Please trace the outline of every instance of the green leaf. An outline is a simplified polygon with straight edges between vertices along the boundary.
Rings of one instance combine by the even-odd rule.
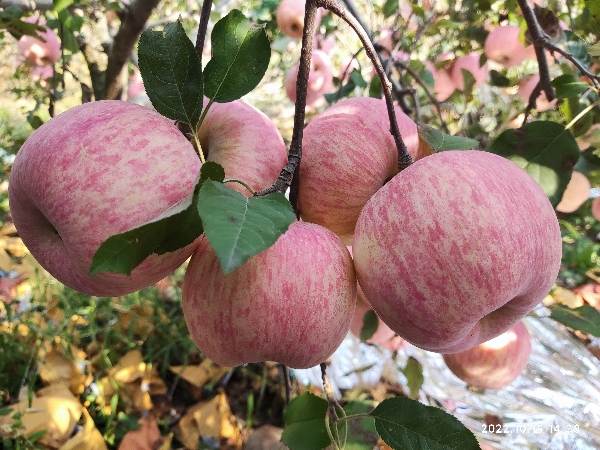
[[[8,407],[2,407],[4,408],[0,408],[0,417],[2,416],[6,416],[10,414],[12,412],[12,408]]]
[[[393,15],[398,11],[398,1],[396,0],[386,0],[383,6],[382,11],[384,15],[385,18],[391,17]]]
[[[590,87],[587,83],[579,81],[574,75],[564,74],[552,80],[551,84],[556,90],[556,95],[558,99],[563,99],[567,98],[576,97],[587,91]]]
[[[285,422],[286,426],[283,432],[281,441],[292,450],[312,450],[321,449],[327,447],[331,442],[326,429],[325,422],[328,406],[327,401],[310,393],[307,392],[295,398],[288,404],[285,415]]]
[[[590,334],[596,337],[600,337],[600,312],[590,305],[586,305],[573,309],[567,307],[562,305],[557,305],[557,307],[551,311],[551,318],[571,328],[577,330]]]
[[[368,93],[369,97],[376,98],[381,98],[383,94],[382,92],[382,88],[381,81],[377,75],[374,75],[369,85],[369,91]]]
[[[597,57],[600,56],[600,42],[598,42],[593,45],[587,48],[587,53],[591,56]]]
[[[203,88],[201,64],[193,44],[188,38],[180,22],[176,21],[165,26],[164,31],[145,30],[141,35],[138,48],[139,66],[146,91],[155,109],[164,116],[188,124],[194,130],[199,120],[203,104]]]
[[[54,11],[59,12],[60,12],[65,9],[69,6],[74,3],[74,0],[53,0],[53,7]]]
[[[476,82],[475,78],[471,72],[463,68],[461,68],[461,72],[463,77],[464,83],[464,87],[463,92],[467,93],[471,93],[473,90],[476,84]]]
[[[467,429],[458,419],[438,408],[424,405],[416,401],[400,397],[383,400],[370,414],[375,420],[375,426],[378,432],[387,445],[397,450],[403,450],[407,449],[414,450],[479,450],[480,446],[472,432]]]
[[[579,157],[579,148],[573,136],[563,125],[549,121],[536,121],[525,124],[519,129],[505,131],[491,144],[487,151],[505,157],[524,169],[539,183],[554,207],[559,203],[570,179],[572,170]]]
[[[417,126],[419,136],[436,152],[450,150],[468,150],[477,148],[480,143],[476,140],[464,137],[456,136],[445,134],[430,126],[419,122]]]
[[[372,450],[375,446],[379,438],[373,418],[369,417],[364,417],[359,419],[355,419],[349,424],[348,433],[345,450]],[[367,401],[349,401],[344,407],[345,415],[368,414],[373,408],[371,402]]]
[[[219,164],[215,162],[211,161],[206,161],[202,166],[200,172],[200,179],[202,183],[209,179],[219,182],[223,182],[225,178],[225,172],[223,167]]]
[[[379,324],[379,320],[377,314],[371,309],[364,314],[363,319],[363,323],[360,332],[360,340],[364,342],[371,338],[376,331]]]
[[[295,219],[295,215],[289,201],[281,193],[275,193],[265,196],[248,198],[224,185],[209,179],[201,187],[198,202],[198,210],[202,219],[205,234],[219,259],[222,269],[225,274],[231,273],[248,259],[273,245]]]
[[[240,98],[256,87],[263,77],[267,69],[271,55],[270,45],[263,26],[252,25],[250,21],[238,10],[234,9],[222,19],[215,24],[211,36],[213,55],[211,59],[207,64],[204,73],[204,88],[206,96],[216,102],[229,102]]]
[[[423,369],[422,365],[418,360],[411,356],[409,358],[405,367],[402,371],[405,376],[406,376],[408,383],[407,382],[410,392],[410,397],[413,399],[417,399],[419,396],[419,392],[424,382]]]
[[[490,73],[490,77],[491,85],[499,87],[507,87],[511,85],[510,80],[499,72],[495,70],[491,70]]]
[[[27,438],[30,443],[33,444],[44,436],[47,432],[47,430],[40,430],[38,431],[33,433]]]

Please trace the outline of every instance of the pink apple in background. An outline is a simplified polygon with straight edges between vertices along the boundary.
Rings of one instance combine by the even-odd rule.
[[[434,80],[434,86],[433,91],[437,100],[441,102],[445,101],[453,94],[456,89],[456,87],[447,68],[436,69],[435,65],[429,61],[425,61],[424,64],[428,70],[432,73]]]
[[[369,198],[397,173],[397,151],[390,128],[385,100],[365,97],[357,97],[342,100],[311,120],[303,133],[303,156],[300,171],[298,199],[298,206],[303,220],[322,225],[336,233],[347,245],[351,244],[355,225],[362,208]],[[416,159],[419,149],[419,139],[415,122],[396,107],[396,116],[401,135],[410,153]]]
[[[498,336],[512,327],[546,296],[556,280],[561,261],[562,249],[561,233],[553,207],[537,182],[521,168],[505,158],[486,152],[472,150],[439,152],[417,161],[394,177],[370,198],[360,213],[354,233],[353,251],[358,280],[368,302],[387,325],[407,341],[425,350],[443,353],[463,351]]]
[[[380,30],[379,35],[377,42],[388,50],[392,51],[395,47],[393,36],[394,30],[391,28],[384,28]]]
[[[151,285],[168,275],[188,258],[195,247],[195,243],[175,252],[150,256],[128,276],[115,273],[89,274],[92,257],[101,244],[111,236],[132,229],[156,218],[168,209],[191,194],[200,168],[200,162],[192,146],[170,120],[147,108],[121,101],[97,101],[77,106],[51,119],[35,131],[19,150],[12,167],[9,189],[10,211],[19,235],[36,260],[59,281],[78,291],[94,296],[117,296],[127,294]]]
[[[135,67],[133,72],[129,78],[129,84],[127,94],[128,99],[131,99],[145,92],[144,84],[139,68]]]
[[[30,74],[33,82],[39,82],[43,88],[47,88],[51,85],[46,81],[54,76],[54,70],[53,66],[34,66],[31,70]]]
[[[192,338],[203,354],[215,363],[231,367],[253,362],[272,360],[294,368],[308,368],[325,361],[337,348],[346,336],[355,307],[356,279],[351,257],[343,243],[330,231],[317,225],[304,222],[294,222],[275,244],[265,251],[251,258],[230,274],[224,275],[217,257],[206,239],[201,240],[186,270],[182,294],[182,303],[185,320]]]
[[[52,65],[57,62],[61,55],[61,45],[57,35],[52,29],[45,27],[45,30],[37,33],[44,41],[32,36],[25,35],[20,38],[18,42],[19,49],[26,61],[36,66]],[[30,23],[37,23],[41,26],[45,26],[45,22],[44,18],[30,17],[24,20]]]
[[[529,98],[536,86],[539,82],[540,78],[539,73],[528,76],[519,83],[518,95],[526,104],[529,102]],[[536,100],[536,110],[539,112],[543,112],[553,108],[559,100],[555,99],[549,102],[544,92],[542,91]]]
[[[458,90],[464,90],[464,80],[462,70],[463,68],[472,74],[475,80],[475,88],[479,87],[486,80],[488,73],[487,63],[480,67],[480,61],[481,53],[475,52],[458,57],[454,62],[450,74],[454,84]]]
[[[443,358],[448,368],[459,378],[469,385],[485,389],[498,389],[508,386],[523,372],[527,365],[530,357],[532,346],[532,339],[523,322],[518,322],[513,328],[494,338],[462,352],[445,354]]]
[[[528,56],[525,48],[519,39],[520,33],[520,26],[507,25],[498,27],[492,30],[486,38],[484,45],[484,50],[488,59],[507,67],[513,67],[522,63]]]
[[[589,148],[589,147],[600,148],[600,122],[592,125],[586,133],[582,136],[577,137],[577,141],[580,151],[583,151]]]
[[[321,34],[316,34],[314,41],[314,45],[313,49],[321,50],[329,56],[330,56],[332,52],[336,45],[336,37],[332,34],[325,36]]]
[[[326,102],[324,94],[334,91],[333,80],[333,69],[331,61],[328,55],[322,51],[318,50],[313,50],[307,90],[306,104],[307,108],[317,108],[324,105]],[[286,93],[288,97],[292,102],[296,102],[296,87],[299,65],[295,64],[286,75],[284,82]]]
[[[563,213],[570,213],[574,212],[581,207],[590,196],[591,185],[587,177],[579,171],[573,171],[572,176],[562,197],[560,203],[556,206],[556,210]]]
[[[282,0],[277,8],[276,17],[277,24],[283,34],[294,39],[301,39],[303,34],[305,7],[305,0]],[[319,8],[316,19],[316,24],[318,28],[320,22],[323,9]]]
[[[264,189],[272,185],[287,162],[287,152],[285,144],[279,131],[272,121],[262,112],[239,99],[228,103],[213,103],[198,131],[199,140],[206,159],[220,164],[224,167],[226,178],[235,178],[243,181],[256,191]],[[246,188],[237,183],[227,183],[228,186],[247,196],[252,195]]]
[[[591,210],[592,214],[595,219],[600,221],[600,197],[596,197],[592,202],[591,206]]]
[[[400,16],[404,19],[406,28],[413,33],[418,30],[418,23],[419,17],[413,13],[413,8],[409,5],[403,5],[399,7]]]

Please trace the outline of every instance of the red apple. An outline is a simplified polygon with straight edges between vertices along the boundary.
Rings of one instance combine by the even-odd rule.
[[[531,337],[523,322],[518,322],[513,328],[494,338],[462,352],[445,354],[443,358],[448,368],[459,378],[469,385],[485,389],[499,389],[509,385],[523,372],[528,363],[532,347]]]
[[[353,247],[354,262],[359,282],[369,303],[385,323],[407,341],[425,350],[446,353],[466,350],[501,334],[513,326],[545,297],[555,282],[561,262],[562,244],[560,229],[553,207],[541,188],[531,176],[511,161],[491,153],[472,150],[439,152],[417,161],[397,175],[371,197],[362,210],[356,224]]]
[[[484,46],[485,53],[488,59],[498,63],[506,67],[513,67],[522,63],[528,56],[527,51],[519,39],[520,33],[520,26],[507,25],[498,27],[492,30],[488,35],[485,41]]]
[[[303,220],[319,224],[333,231],[347,244],[351,243],[356,221],[363,206],[371,196],[398,172],[397,164],[398,156],[396,147],[391,133],[385,100],[363,97],[345,99],[329,108],[310,122],[304,131],[303,142],[303,156],[300,168],[298,206]],[[401,134],[410,153],[416,158],[419,148],[419,141],[416,124],[397,107],[396,116]]]
[[[592,202],[591,209],[592,214],[595,219],[600,221],[600,197],[596,197]]]
[[[529,103],[529,98],[534,89],[539,82],[540,78],[539,74],[534,74],[525,78],[520,82],[518,90],[518,95],[525,103]],[[546,97],[545,93],[542,91],[536,100],[536,111],[541,112],[548,110],[552,108],[556,105],[558,100],[556,99],[549,102]]]
[[[591,185],[587,177],[579,171],[573,171],[571,178],[561,199],[560,203],[556,206],[556,210],[563,213],[570,213],[574,212],[581,207],[590,196]]]
[[[250,105],[240,100],[226,103],[213,103],[198,131],[199,140],[206,159],[220,164],[224,167],[226,178],[240,179],[249,185],[253,190],[258,191],[266,188],[272,185],[287,162],[287,150],[281,134],[273,122],[262,112]],[[246,188],[237,183],[228,183],[228,186],[247,196],[252,195]]]
[[[305,0],[282,0],[277,8],[276,17],[277,24],[284,35],[296,39],[301,39],[303,34],[305,7]],[[316,19],[316,25],[320,24],[321,14],[321,9],[319,8]]]
[[[131,99],[145,92],[143,80],[139,69],[135,66],[134,71],[129,78],[129,84],[127,94],[128,99]]]
[[[306,101],[307,108],[317,108],[324,105],[326,102],[324,94],[329,93],[334,90],[333,81],[333,69],[331,61],[328,55],[322,51],[318,50],[314,50],[312,54],[312,58],[308,82]],[[287,74],[284,81],[285,90],[288,97],[292,102],[296,102],[296,86],[299,67],[297,63]]]
[[[153,284],[168,275],[191,255],[195,243],[172,253],[150,256],[128,276],[115,273],[89,274],[92,257],[101,244],[110,237],[139,226],[154,219],[192,193],[201,164],[192,146],[170,120],[147,108],[121,101],[97,101],[77,106],[51,119],[35,131],[19,150],[11,170],[9,189],[10,212],[22,241],[41,265],[62,283],[78,291],[94,296],[118,296],[133,292]]]
[[[30,63],[36,66],[40,66],[51,65],[57,62],[61,54],[61,45],[57,35],[52,29],[45,27],[45,30],[37,33],[44,41],[41,40],[34,36],[25,35],[20,38],[18,44],[20,50],[24,58]],[[37,23],[42,26],[45,26],[45,20],[35,17],[31,17],[24,20],[30,23]]]
[[[454,84],[458,90],[464,90],[464,81],[462,69],[466,70],[472,74],[475,80],[475,88],[480,87],[487,77],[488,73],[487,63],[480,67],[480,59],[481,53],[475,52],[458,57],[454,62],[451,71],[451,77]]]
[[[347,334],[355,306],[356,290],[356,279],[351,257],[345,246],[334,234],[322,227],[304,222],[294,222],[272,247],[251,258],[230,274],[224,276],[219,262],[207,239],[202,239],[187,268],[182,291],[184,316],[192,338],[204,355],[215,363],[231,367],[253,362],[272,360],[294,368],[308,368],[325,361],[337,348]]]

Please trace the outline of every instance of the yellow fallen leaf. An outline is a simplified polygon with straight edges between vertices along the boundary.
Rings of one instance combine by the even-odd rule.
[[[99,430],[97,429],[93,420],[85,407],[83,410],[83,417],[84,421],[80,430],[69,440],[65,444],[58,449],[60,450],[107,450],[106,444]]]
[[[142,359],[142,355],[140,350],[132,350],[123,356],[113,368],[109,372],[109,376],[119,383],[127,383],[132,382],[144,376],[146,369],[146,365]]]
[[[562,287],[558,286],[554,288],[551,294],[552,298],[557,302],[565,305],[571,308],[575,308],[579,307],[583,305],[583,301],[579,298],[571,291]]]
[[[224,392],[220,392],[217,396],[207,402],[200,403],[193,406],[188,411],[181,419],[179,424],[180,436],[180,441],[185,445],[187,449],[193,449],[197,448],[201,436],[211,436],[220,441],[227,441],[227,444],[241,449],[242,443],[241,434],[237,425],[235,418],[232,414],[229,406],[227,398]]]
[[[81,394],[85,388],[91,381],[90,377],[82,373],[71,357],[67,356],[63,352],[58,346],[54,345],[43,357],[40,369],[40,377],[45,384],[50,384],[62,382],[66,382],[70,387],[71,391],[75,394]],[[72,346],[73,356],[78,359],[82,356],[82,351]]]
[[[213,364],[208,358],[205,358],[200,365],[186,366],[170,366],[168,369],[177,375],[197,388],[201,388],[209,382],[214,381],[229,372],[230,368]]]
[[[141,425],[139,429],[127,432],[123,438],[117,450],[153,450],[162,445],[163,441],[156,419],[152,416],[140,418],[139,421]]]
[[[22,415],[22,433],[27,436],[42,430],[47,431],[37,443],[53,448],[57,448],[66,441],[72,433],[82,414],[82,407],[77,398],[75,398],[66,385],[57,384],[50,389],[46,388],[37,392],[42,396],[34,397],[30,408],[28,401],[24,401],[10,406],[14,413],[19,411]],[[0,417],[0,430],[7,430],[14,423],[12,418],[13,414]]]

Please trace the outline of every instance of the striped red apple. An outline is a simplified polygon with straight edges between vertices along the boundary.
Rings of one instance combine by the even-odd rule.
[[[532,348],[532,339],[523,322],[518,322],[514,327],[494,338],[462,352],[445,354],[443,358],[448,368],[459,378],[469,385],[485,389],[499,389],[509,385],[523,372],[528,363]]]
[[[486,152],[473,150],[440,152],[419,160],[397,175],[370,198],[362,210],[356,225],[353,247],[354,261],[359,282],[369,303],[385,323],[407,341],[423,349],[442,353],[459,352],[496,337],[511,328],[549,293],[557,277],[562,253],[560,229],[553,207],[539,185],[524,170],[505,158]]]

